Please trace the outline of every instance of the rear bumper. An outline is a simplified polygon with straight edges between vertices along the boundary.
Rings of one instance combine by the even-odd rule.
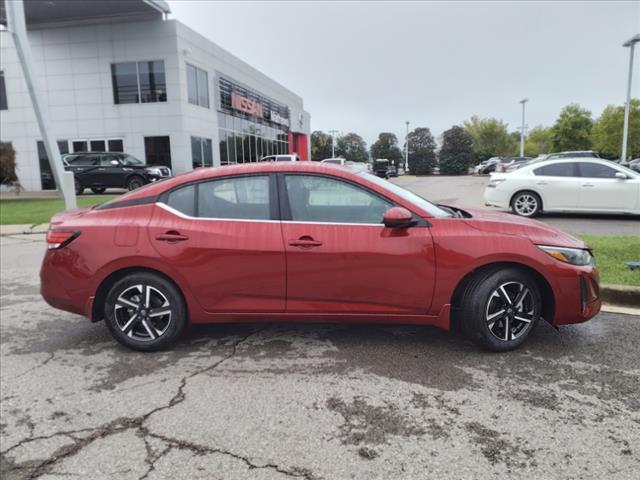
[[[503,191],[498,188],[494,187],[489,187],[487,186],[484,191],[484,200],[486,206],[494,207],[504,209],[510,208],[509,201],[510,199],[508,193]]]
[[[41,295],[48,304],[55,308],[85,316],[87,315],[86,307],[87,299],[83,292],[64,287],[78,283],[69,276],[64,268],[58,268],[56,265],[60,263],[60,258],[56,259],[56,255],[60,252],[52,251],[47,251],[44,258],[40,273],[40,279],[41,283],[40,290]]]

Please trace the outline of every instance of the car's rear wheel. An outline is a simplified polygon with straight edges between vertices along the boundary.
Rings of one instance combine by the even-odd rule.
[[[127,189],[131,191],[136,189],[142,187],[145,183],[144,179],[138,176],[133,176],[127,180]]]
[[[542,208],[542,203],[540,197],[535,193],[526,191],[517,193],[513,198],[511,207],[515,214],[525,217],[533,217],[539,214]]]
[[[521,345],[528,337],[539,321],[541,309],[541,298],[539,289],[533,277],[525,271],[515,268],[498,268],[479,272],[469,283],[463,296],[460,307],[460,320],[464,333],[477,344],[492,351],[504,351],[511,350]]]
[[[148,351],[160,350],[169,346],[175,342],[184,330],[187,323],[187,317],[185,304],[181,294],[175,285],[166,279],[153,273],[141,272],[128,275],[114,284],[107,295],[104,312],[107,325],[115,339],[124,345],[135,350]]]
[[[105,192],[106,190],[106,188],[91,188],[92,192],[96,194],[101,194]]]
[[[74,180],[75,186],[75,191],[76,195],[80,195],[84,192],[84,188],[79,180],[77,178]]]

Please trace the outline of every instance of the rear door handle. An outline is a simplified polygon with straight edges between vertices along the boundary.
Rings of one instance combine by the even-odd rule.
[[[535,183],[537,183],[537,185],[547,185],[547,182],[543,181],[539,181]]]
[[[178,232],[174,231],[170,231],[163,234],[156,235],[155,239],[159,241],[174,242],[184,241],[189,239],[189,236],[183,235]]]
[[[317,247],[322,245],[322,241],[317,241],[309,237],[303,237],[296,240],[291,240],[288,242],[290,246],[293,246],[301,248],[308,248]]]
[[[587,184],[582,184],[582,187],[592,187],[596,186],[594,184],[586,183]]]

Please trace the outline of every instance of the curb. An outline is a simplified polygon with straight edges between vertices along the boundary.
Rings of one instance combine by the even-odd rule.
[[[640,287],[622,285],[602,284],[600,286],[600,292],[603,303],[619,306],[635,308],[640,308]]]
[[[27,224],[21,225],[0,225],[0,236],[20,235],[29,234],[42,234],[46,233],[49,227],[48,222],[43,224],[35,224],[31,225]]]

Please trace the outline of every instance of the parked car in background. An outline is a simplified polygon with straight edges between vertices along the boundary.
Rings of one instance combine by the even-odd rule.
[[[517,165],[521,165],[531,160],[531,157],[507,157],[502,159],[499,165],[499,171],[503,172],[507,172],[509,168],[517,169]]]
[[[551,159],[570,158],[600,158],[599,154],[594,151],[563,151],[565,152],[560,152],[548,154],[545,158],[551,160]]]
[[[481,175],[485,175],[495,171],[501,161],[501,157],[493,157],[489,159],[480,163],[473,172]]]
[[[365,162],[358,162],[348,161],[343,158],[330,158],[328,159],[323,159],[320,163],[326,164],[330,164],[342,166],[351,170],[355,172],[367,172],[369,168],[369,164]]]
[[[398,171],[396,167],[397,166],[391,165],[390,164],[387,170],[387,178],[394,177],[398,177]]]
[[[300,159],[297,154],[282,154],[280,155],[271,155],[263,157],[260,161],[262,162],[283,161],[300,161]]]
[[[595,158],[579,157],[543,161],[529,164],[513,172],[492,174],[490,181],[484,192],[485,205],[506,209],[511,208],[515,214],[527,217],[532,217],[542,212],[588,212],[597,213],[640,214],[640,174],[615,163]]]
[[[635,159],[624,162],[620,162],[621,165],[631,169],[637,172],[640,172],[640,158],[636,159]]]
[[[547,159],[549,155],[547,154],[541,154],[543,155],[538,155],[538,156],[525,162],[516,163],[512,165],[507,168],[507,172],[511,172],[530,164],[542,161]]]
[[[76,195],[82,194],[86,188],[90,188],[94,193],[104,193],[107,188],[125,188],[129,190],[134,190],[146,184],[171,177],[172,173],[170,168],[162,165],[157,166],[145,164],[142,160],[126,153],[106,152],[77,152],[72,154],[64,154],[62,158],[66,170],[74,173]]]
[[[379,177],[384,178],[388,178],[387,171],[390,165],[389,159],[375,159],[373,163],[373,173]]]
[[[51,306],[105,322],[115,339],[131,349],[150,351],[171,347],[189,324],[234,322],[321,321],[428,324],[445,329],[461,329],[471,340],[492,351],[507,351],[522,345],[541,320],[556,325],[584,322],[598,313],[600,306],[598,278],[592,253],[584,242],[548,225],[493,212],[438,206],[390,182],[366,173],[360,174],[314,162],[267,162],[196,170],[94,207],[59,213],[53,217],[41,270],[41,294]]]

